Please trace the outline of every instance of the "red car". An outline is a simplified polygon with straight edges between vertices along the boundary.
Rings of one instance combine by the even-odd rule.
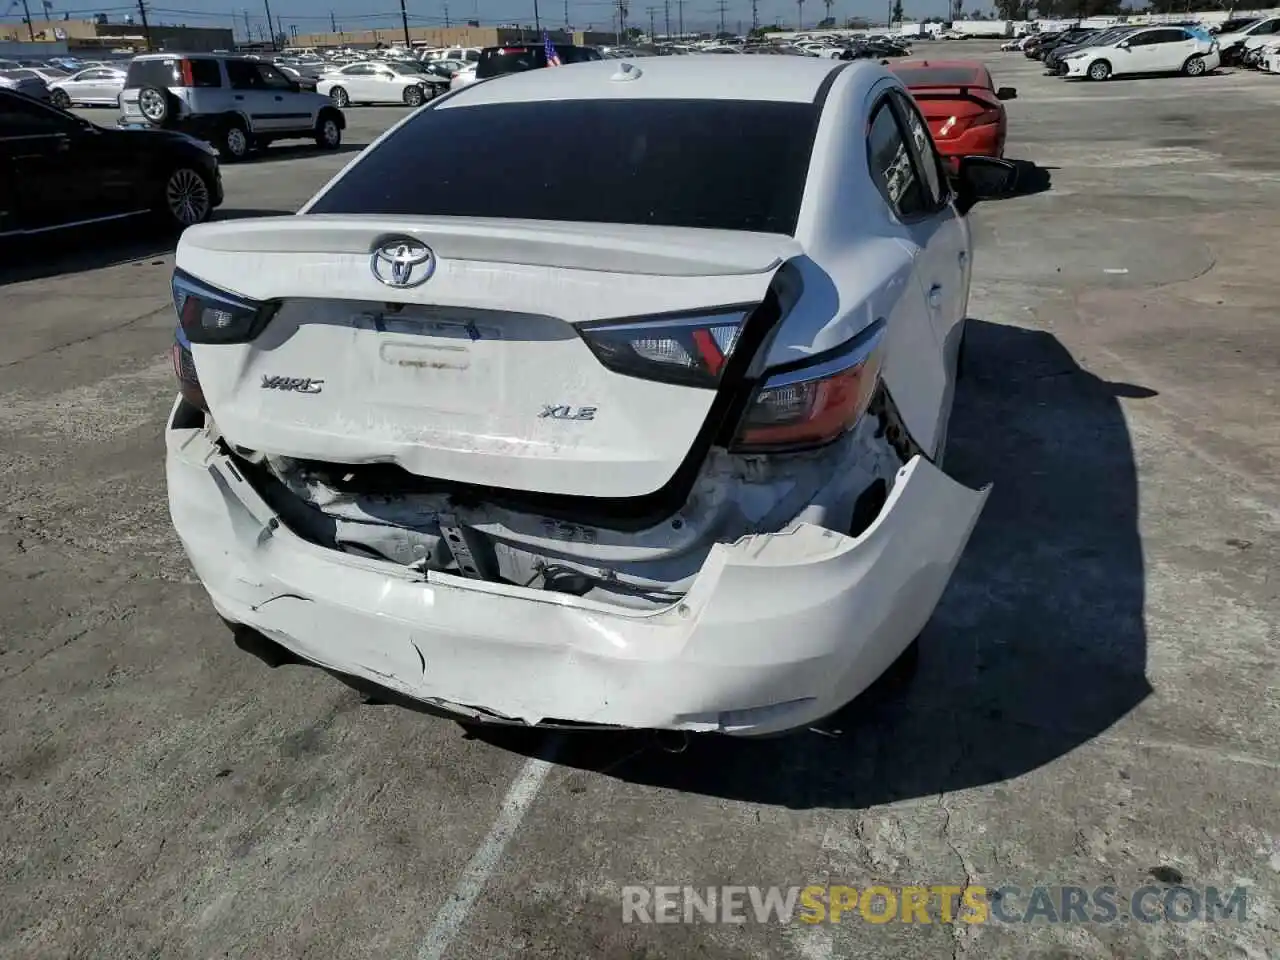
[[[991,75],[981,62],[969,60],[901,60],[893,63],[890,68],[911,92],[926,120],[937,147],[951,171],[956,172],[959,157],[969,155],[1003,157],[1008,120],[1002,101],[1016,98],[1016,89],[1009,87],[995,88]]]

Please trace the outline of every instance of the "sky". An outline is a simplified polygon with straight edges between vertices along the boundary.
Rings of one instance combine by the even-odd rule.
[[[329,31],[331,11],[341,31],[400,26],[399,0],[269,0],[273,17],[278,17],[287,32],[296,27],[298,33]],[[244,38],[246,8],[254,36],[267,22],[262,0],[147,0],[148,16],[153,22],[197,26],[231,26],[234,21],[238,40]],[[473,17],[485,25],[516,23],[533,25],[535,0],[405,0],[410,26],[444,26],[446,4],[451,25],[459,25]],[[51,19],[59,19],[65,13],[74,19],[86,19],[103,12],[115,23],[138,8],[127,0],[104,0],[99,6],[89,6],[89,0],[50,0]],[[609,29],[616,16],[616,0],[568,0],[568,17],[575,29]],[[891,0],[834,0],[830,14],[840,20],[853,16],[868,18],[872,23],[884,22]],[[683,0],[685,30],[718,29],[720,0]],[[657,30],[664,33],[664,0],[628,0],[628,24],[647,30],[651,5]],[[795,24],[798,9],[793,0],[756,0],[761,24]],[[751,27],[751,0],[725,0],[725,25],[731,32]],[[907,19],[947,15],[949,0],[902,0]],[[565,0],[536,0],[542,25],[560,27],[565,23]],[[803,22],[810,27],[827,15],[823,0],[804,0]],[[22,16],[22,0],[0,0],[0,20],[16,20]],[[680,0],[666,0],[675,30]],[[33,18],[40,19],[43,0],[28,0]],[[989,9],[990,3],[968,0],[964,9]]]

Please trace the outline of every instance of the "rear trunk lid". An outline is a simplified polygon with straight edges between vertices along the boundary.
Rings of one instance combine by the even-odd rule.
[[[680,228],[446,218],[404,218],[309,215],[203,225],[184,232],[176,255],[179,269],[218,289],[278,305],[267,327],[248,344],[194,344],[192,353],[207,404],[223,435],[234,445],[274,454],[335,463],[393,463],[418,476],[503,489],[591,497],[640,497],[662,489],[688,455],[712,405],[715,390],[638,378],[607,369],[573,324],[617,318],[636,319],[725,308],[743,316],[763,300],[776,268],[801,250],[795,240],[778,235]],[[391,237],[408,237],[429,245],[435,256],[435,270],[422,285],[399,289],[374,276],[371,253]]]
[[[998,113],[1002,106],[993,93],[982,88],[951,87],[947,88],[914,88],[910,91],[925,118],[931,134],[936,139],[956,138],[986,114]]]

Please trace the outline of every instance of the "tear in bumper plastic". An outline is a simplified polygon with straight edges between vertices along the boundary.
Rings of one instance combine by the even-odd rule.
[[[903,466],[878,520],[858,539],[808,524],[714,546],[685,600],[656,613],[621,610],[566,595],[413,570],[318,547],[293,535],[202,430],[175,429],[172,422],[166,432],[169,502],[174,525],[200,579],[223,617],[254,628],[310,662],[371,681],[418,700],[471,708],[532,724],[551,719],[591,724],[764,735],[812,723],[856,697],[892,663],[925,626],[954,569],[988,494],[960,486],[920,456]]]

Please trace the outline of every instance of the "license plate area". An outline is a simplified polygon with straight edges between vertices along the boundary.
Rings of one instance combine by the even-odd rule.
[[[501,330],[464,311],[443,312],[407,309],[396,312],[361,312],[352,321],[357,331],[357,347],[352,359],[361,369],[354,382],[367,383],[377,404],[460,414],[482,414],[484,410],[502,406],[504,399],[504,354]]]

